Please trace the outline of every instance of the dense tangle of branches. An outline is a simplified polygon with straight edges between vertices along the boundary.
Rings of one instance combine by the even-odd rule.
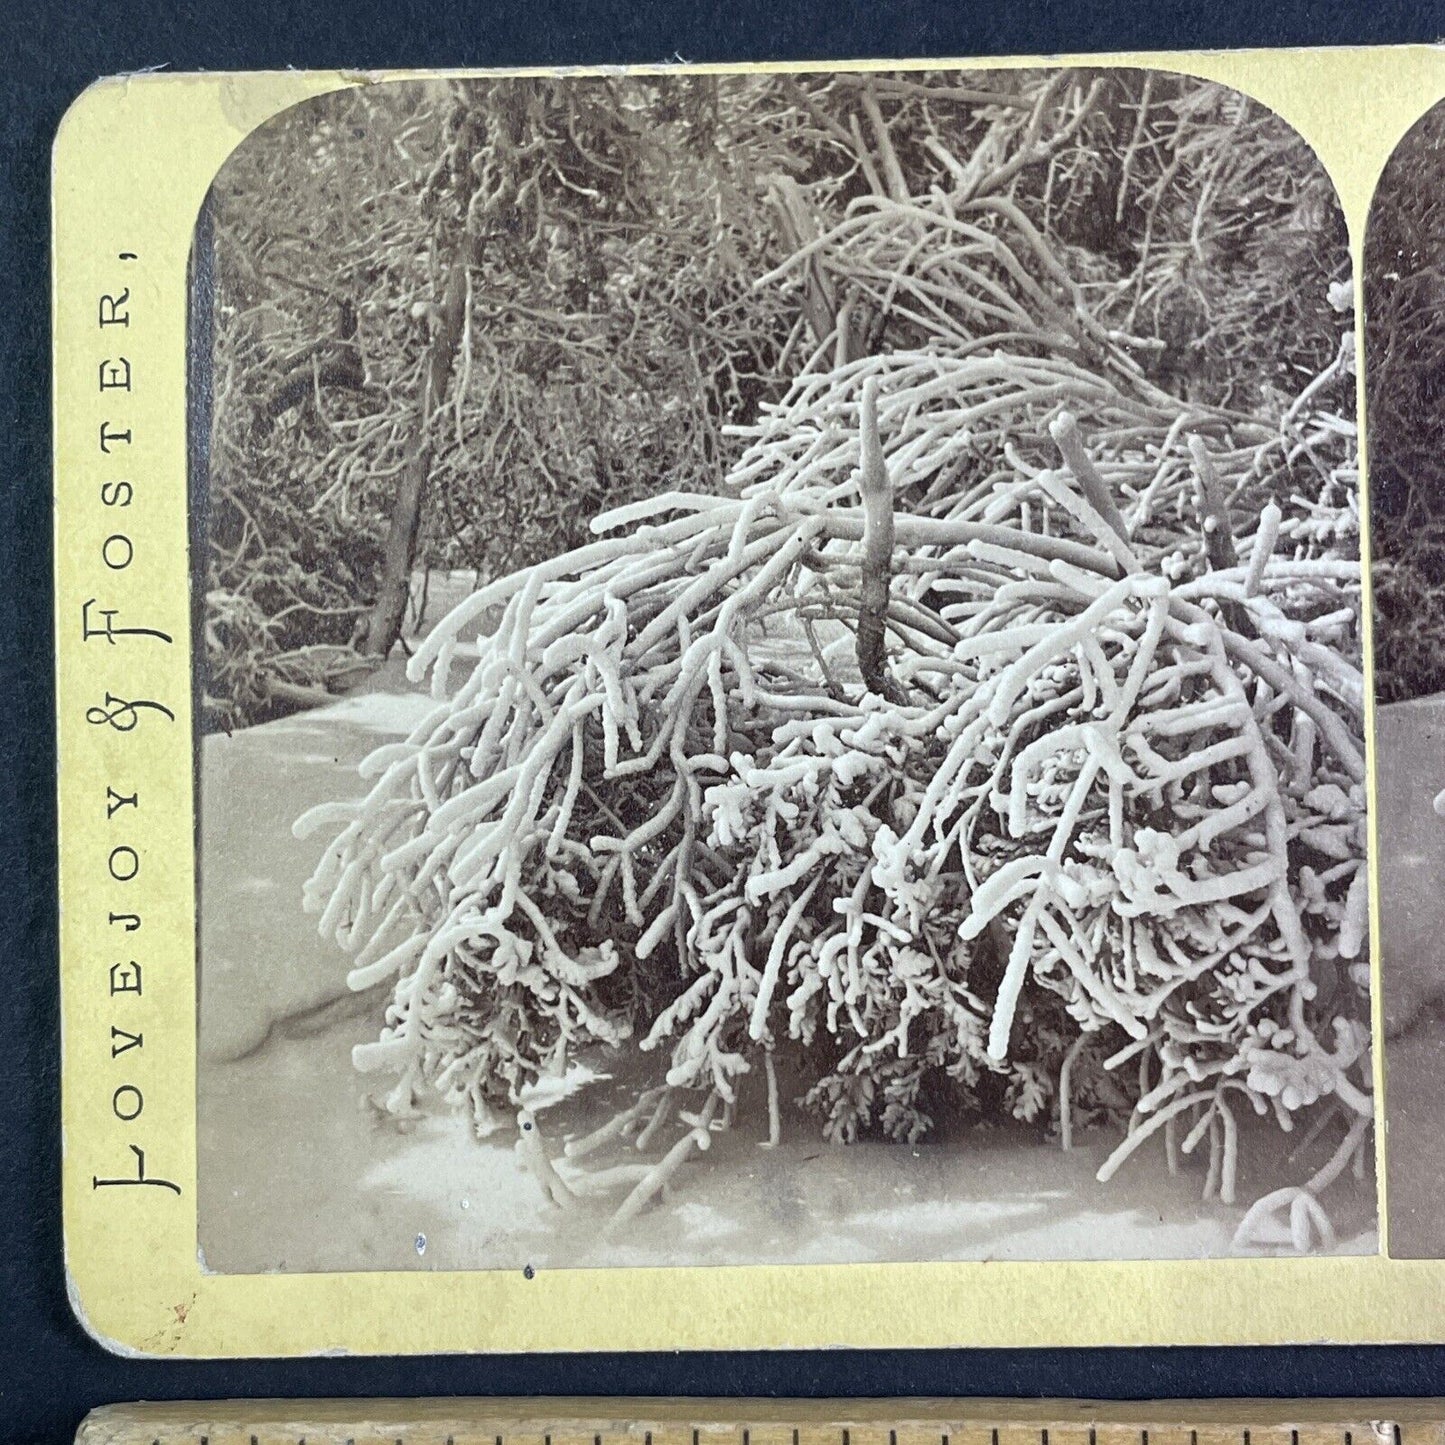
[[[1340,225],[1327,181],[1306,149],[1265,112],[1227,91],[1159,73],[1020,73],[695,77],[424,83],[359,88],[320,98],[277,117],[229,160],[210,198],[214,392],[204,566],[207,724],[256,722],[357,680],[376,664],[358,656],[386,587],[407,586],[410,568],[475,568],[484,580],[583,540],[586,519],[604,507],[669,486],[717,490],[741,451],[736,429],[781,395],[844,310],[842,350],[849,355],[908,346],[916,304],[926,318],[940,293],[898,298],[882,266],[862,277],[846,235],[825,277],[813,266],[777,286],[756,281],[836,224],[854,201],[944,191],[967,209],[993,199],[1023,212],[1055,267],[1068,271],[1099,327],[1139,338],[1134,360],[1169,393],[1249,410],[1276,408],[1329,363],[1339,339],[1317,301],[1339,270]],[[1019,277],[998,273],[967,324],[975,343],[1024,344],[1007,323]],[[417,493],[411,515],[396,515],[408,483]],[[1023,265],[1042,266],[1038,247],[1024,247]]]
[[[1376,695],[1384,703],[1445,691],[1445,422],[1445,273],[1445,214],[1439,199],[1445,174],[1445,118],[1437,108],[1420,121],[1398,146],[1381,178],[1367,228],[1364,283],[1370,449],[1374,671]]]
[[[1017,1117],[1053,1116],[1066,1144],[1082,1108],[1128,1120],[1105,1176],[1148,1140],[1208,1156],[1205,1192],[1235,1199],[1240,1107],[1290,1128],[1306,1112],[1337,1137],[1318,1172],[1248,1211],[1241,1241],[1306,1247],[1330,1235],[1317,1195],[1347,1165],[1362,1167],[1369,1120],[1364,772],[1353,353],[1341,231],[1322,177],[1278,124],[1235,95],[1174,78],[1061,74],[1007,76],[747,81],[754,112],[778,104],[828,166],[779,168],[761,188],[783,244],[751,290],[797,313],[774,361],[794,378],[752,418],[720,427],[726,473],[671,472],[592,522],[592,539],[489,582],[428,636],[411,663],[439,699],[430,720],[368,762],[369,796],[318,810],[306,825],[337,830],[309,891],[323,930],[354,954],[353,986],[392,985],[385,1029],[357,1065],[396,1074],[386,1106],[403,1114],[432,1090],[471,1110],[482,1130],[518,1118],[551,1198],[570,1192],[525,1108],[525,1089],[599,1046],[658,1054],[656,1081],[596,1137],[568,1141],[574,1161],[632,1142],[661,1156],[613,1175],[625,1223],[735,1114],[751,1079],[772,1139],[781,1131],[780,1058],[830,1137],[921,1137],[942,1094],[977,1103],[995,1078]]]

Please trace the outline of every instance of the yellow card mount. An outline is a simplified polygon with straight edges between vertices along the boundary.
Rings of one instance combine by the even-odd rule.
[[[75,1312],[104,1346],[144,1356],[1423,1342],[1444,1339],[1445,1227],[1436,1163],[1445,1147],[1445,817],[1445,587],[1445,436],[1430,433],[1445,350],[1445,230],[1445,50],[1419,47],[549,72],[144,75],[97,83],[70,108],[54,145],[55,594],[65,1253]]]

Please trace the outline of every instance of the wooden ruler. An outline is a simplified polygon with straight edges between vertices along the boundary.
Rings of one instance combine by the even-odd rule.
[[[1445,1445],[1445,1401],[1378,1400],[1108,1402],[964,1400],[813,1401],[642,1399],[495,1399],[267,1401],[115,1405],[96,1410],[82,1423],[77,1445]]]

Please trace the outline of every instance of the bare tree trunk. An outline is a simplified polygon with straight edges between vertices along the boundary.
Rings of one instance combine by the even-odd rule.
[[[864,554],[862,566],[860,605],[856,637],[857,661],[865,685],[872,692],[897,701],[899,691],[887,672],[885,629],[892,575],[895,535],[892,488],[882,450],[877,421],[877,380],[871,377],[865,382],[861,404],[861,458],[860,485],[864,514]]]
[[[816,344],[820,347],[835,332],[838,319],[838,300],[831,282],[817,255],[812,253],[805,264],[805,285],[803,297],[803,309]],[[799,187],[791,177],[779,176],[773,180],[773,195],[784,242],[796,252],[817,241],[819,232],[816,220],[810,211]]]
[[[1225,497],[1219,484],[1212,459],[1201,437],[1190,436],[1189,448],[1196,470],[1202,529],[1206,554],[1211,570],[1230,570],[1238,565],[1238,556]]]
[[[448,276],[446,287],[430,338],[414,435],[391,509],[376,599],[368,618],[362,651],[384,659],[399,637],[405,613],[424,500],[435,451],[434,415],[445,399],[466,322],[468,268],[474,263],[477,238],[464,234]]]
[[[1204,547],[1210,571],[1223,571],[1238,567],[1239,559],[1226,499],[1206,445],[1201,437],[1194,435],[1189,438],[1189,448],[1195,467]],[[1220,606],[1220,616],[1232,630],[1245,637],[1254,637],[1256,633],[1246,608],[1236,601],[1225,599]]]

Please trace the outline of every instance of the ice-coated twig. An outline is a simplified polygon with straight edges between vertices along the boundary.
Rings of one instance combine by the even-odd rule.
[[[1240,1250],[1287,1243],[1298,1253],[1307,1253],[1317,1242],[1325,1251],[1334,1247],[1335,1233],[1328,1217],[1319,1201],[1319,1195],[1342,1174],[1356,1154],[1370,1126],[1370,1118],[1359,1114],[1331,1157],[1305,1185],[1275,1190],[1256,1201],[1241,1219],[1234,1236],[1233,1247]],[[1287,1227],[1279,1218],[1281,1210],[1289,1212]]]
[[[1072,1100],[1072,1071],[1079,1055],[1089,1040],[1089,1035],[1081,1032],[1067,1051],[1060,1067],[1058,1087],[1060,1147],[1066,1152],[1072,1150],[1073,1144]]]
[[[711,1093],[697,1120],[669,1150],[662,1160],[643,1177],[619,1207],[608,1224],[605,1233],[612,1234],[623,1227],[646,1207],[656,1195],[665,1189],[678,1169],[694,1155],[707,1150],[711,1142],[710,1129],[721,1099],[717,1093]]]
[[[526,1170],[535,1178],[548,1204],[568,1209],[575,1201],[575,1194],[557,1172],[547,1151],[534,1114],[530,1110],[520,1109],[517,1115],[518,1136],[515,1151]]]
[[[781,1114],[778,1081],[772,1048],[764,1052],[768,1110],[768,1138],[762,1147],[775,1148],[781,1143]]]
[[[1060,413],[1050,425],[1050,433],[1088,501],[1121,542],[1128,543],[1130,539],[1129,528],[1106,484],[1089,456],[1081,438],[1077,419],[1066,411]]]

